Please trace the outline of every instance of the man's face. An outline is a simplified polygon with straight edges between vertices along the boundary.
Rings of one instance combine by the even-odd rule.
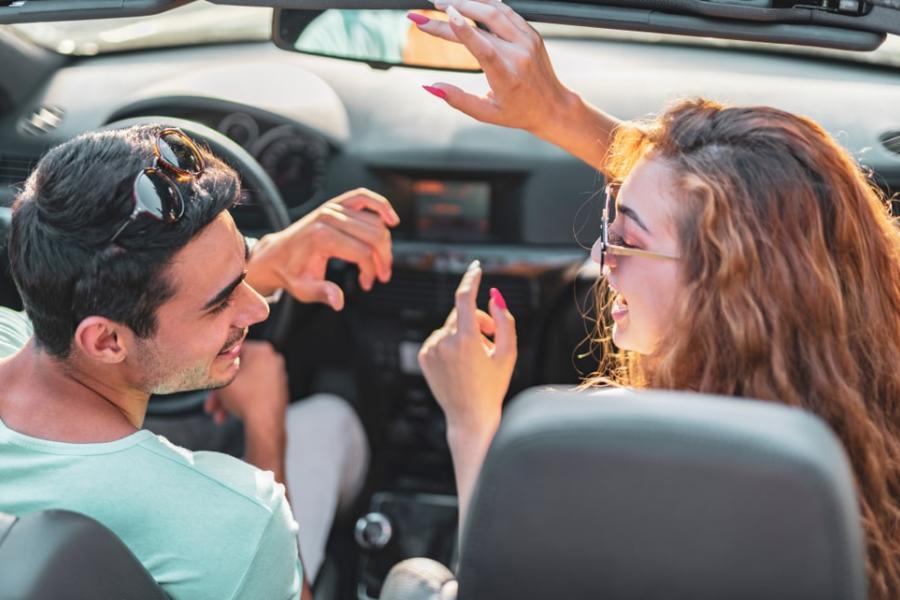
[[[223,212],[174,257],[168,273],[176,291],[174,296],[157,310],[158,328],[155,336],[146,340],[137,340],[136,350],[127,357],[138,376],[138,387],[149,393],[168,393],[197,389],[207,389],[225,386],[233,380],[239,368],[240,347],[249,326],[267,318],[269,311],[266,301],[244,281],[247,264],[247,251],[244,239],[228,212]]]

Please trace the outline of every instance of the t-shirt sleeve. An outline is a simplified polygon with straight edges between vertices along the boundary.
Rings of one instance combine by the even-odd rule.
[[[303,573],[297,545],[297,535],[298,527],[292,516],[288,503],[283,495],[275,507],[259,542],[254,556],[234,595],[232,600],[258,600],[262,598],[276,600],[294,600],[300,597]]]
[[[4,307],[0,307],[0,358],[3,358],[16,352],[26,345],[33,332],[31,323],[25,314],[21,312],[17,312]]]

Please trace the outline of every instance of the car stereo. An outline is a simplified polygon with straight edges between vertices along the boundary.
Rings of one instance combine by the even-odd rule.
[[[516,241],[518,234],[516,211],[507,211],[505,207],[515,208],[517,181],[508,177],[493,177],[475,174],[459,174],[399,173],[382,173],[386,193],[401,218],[401,224],[394,233],[398,238],[419,241],[483,243]]]
[[[417,239],[426,240],[445,240],[482,242],[489,240],[491,187],[486,181],[447,181],[423,179],[411,181],[415,231]]]

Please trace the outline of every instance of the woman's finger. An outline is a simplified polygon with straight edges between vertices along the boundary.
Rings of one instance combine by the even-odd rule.
[[[496,329],[494,319],[489,314],[482,310],[478,309],[476,312],[476,317],[479,328],[482,334],[489,336],[495,335]]]
[[[517,349],[517,339],[515,325],[515,319],[507,308],[505,300],[497,288],[491,288],[490,295],[489,310],[495,321],[496,331],[494,338],[495,348],[494,356],[505,360],[510,359],[515,360]]]
[[[488,27],[489,30],[503,40],[513,43],[521,42],[525,33],[511,21],[508,15],[498,7],[498,3],[477,2],[470,0],[452,0],[446,11],[452,22],[451,9],[457,11],[463,16],[471,19]]]
[[[480,121],[495,124],[499,123],[500,113],[499,108],[491,98],[486,96],[481,97],[467,92],[451,84],[441,82],[430,86],[423,86],[428,92],[444,100],[452,107]]]
[[[525,19],[508,5],[500,0],[472,0],[472,1],[495,6],[497,10],[504,14],[514,26],[527,35],[537,34],[536,32]]]
[[[478,329],[476,300],[482,275],[480,262],[476,260],[472,262],[463,276],[455,294],[455,306],[458,322],[458,330],[466,334],[472,332],[477,333]]]
[[[446,12],[449,18],[449,26],[456,37],[469,51],[476,59],[483,69],[497,69],[501,61],[496,43],[502,41],[486,32],[484,32],[469,24],[456,8],[452,5],[447,7]]]
[[[448,22],[435,19],[429,19],[425,22],[419,23],[421,16],[416,13],[407,13],[417,15],[419,19],[411,19],[421,31],[453,43],[461,43],[451,28]]]

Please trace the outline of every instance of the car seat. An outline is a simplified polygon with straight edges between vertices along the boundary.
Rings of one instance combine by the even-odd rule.
[[[806,412],[774,403],[672,392],[611,390],[589,393],[545,389],[526,391],[511,404],[486,458],[462,532],[458,578],[441,564],[417,557],[394,566],[382,588],[381,600],[596,599],[771,599],[862,600],[866,596],[864,546],[851,469],[838,439],[820,419]]]
[[[96,600],[118,598],[133,600],[167,600],[167,596],[126,546],[108,529],[93,519],[77,513],[61,510],[49,510],[17,517],[0,512],[0,600]]]

